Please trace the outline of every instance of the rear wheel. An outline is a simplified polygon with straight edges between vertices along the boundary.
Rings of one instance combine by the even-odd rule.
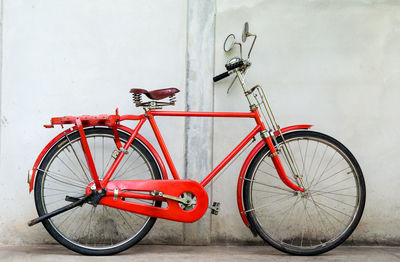
[[[110,255],[123,251],[140,241],[150,230],[157,219],[101,205],[94,206],[88,202],[80,206],[44,221],[43,225],[53,238],[63,245],[72,250],[87,255]],[[35,202],[39,217],[71,203],[66,200],[66,196],[77,199],[82,198],[85,194],[86,187],[92,180],[86,162],[80,142],[80,136],[78,131],[74,131],[61,139],[52,147],[39,167],[35,184]],[[161,174],[156,161],[151,153],[139,140],[135,139],[128,151],[128,155],[124,157],[110,180],[161,179]],[[113,162],[117,150],[112,129],[98,127],[84,129],[100,181]],[[131,201],[160,206],[161,203],[152,201],[135,199]],[[119,135],[122,142],[126,142],[130,136],[126,133],[119,131]]]
[[[256,155],[252,161],[245,176],[243,197],[246,215],[251,227],[267,242],[274,247],[284,252],[297,255],[315,255],[323,253],[332,249],[344,242],[353,232],[360,220],[365,204],[365,185],[362,172],[356,160],[349,150],[336,140],[326,135],[310,131],[298,131],[283,135],[287,146],[292,154],[293,160],[306,189],[306,193],[296,192],[285,186],[278,176],[271,159],[268,147],[263,147]],[[279,153],[280,158],[289,178],[293,183],[297,183],[289,169],[288,161],[283,154]],[[282,146],[283,140],[278,136],[278,143]]]

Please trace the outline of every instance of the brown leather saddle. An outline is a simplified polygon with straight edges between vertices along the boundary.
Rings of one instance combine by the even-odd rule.
[[[130,93],[135,94],[144,94],[149,98],[153,100],[160,100],[165,98],[170,97],[175,94],[179,92],[180,92],[180,90],[176,88],[169,88],[161,89],[150,91],[148,91],[144,89],[136,89],[134,88],[130,90]]]

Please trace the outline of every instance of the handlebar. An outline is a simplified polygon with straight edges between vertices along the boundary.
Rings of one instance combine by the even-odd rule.
[[[243,60],[241,60],[235,63],[231,64],[229,64],[229,63],[225,65],[225,67],[228,71],[233,70],[236,68],[243,66],[244,64]]]
[[[244,64],[243,60],[241,60],[235,63],[231,64],[227,63],[225,66],[228,71],[225,72],[214,77],[213,76],[213,81],[216,82],[221,80],[227,77],[231,74],[231,71],[239,67],[242,67]]]
[[[229,76],[230,74],[230,72],[228,71],[226,72],[225,72],[221,74],[214,77],[213,76],[213,81],[216,82],[221,80]]]

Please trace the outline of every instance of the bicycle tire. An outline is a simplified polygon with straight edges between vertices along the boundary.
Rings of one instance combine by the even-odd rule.
[[[360,220],[364,209],[366,192],[364,178],[360,167],[353,155],[345,146],[333,138],[321,133],[310,131],[296,131],[283,135],[287,145],[293,156],[295,165],[299,169],[308,194],[297,193],[285,186],[279,178],[272,163],[267,146],[263,147],[255,156],[251,162],[245,176],[243,196],[245,212],[251,228],[265,241],[278,250],[294,255],[317,255],[328,251],[343,243],[354,231]],[[289,177],[288,161],[280,151],[279,155],[289,178],[295,183],[295,179]],[[283,149],[283,137],[277,137],[277,143]]]
[[[144,216],[121,210],[100,205],[94,206],[87,203],[82,206],[73,209],[42,222],[45,228],[54,239],[69,249],[85,255],[111,255],[123,251],[139,242],[150,230],[157,218]],[[35,201],[37,212],[41,216],[70,203],[65,200],[65,196],[80,198],[85,194],[84,185],[88,185],[91,179],[80,143],[80,136],[77,130],[60,139],[48,152],[39,167],[35,184]],[[136,138],[128,151],[128,155],[124,157],[110,180],[121,179],[127,180],[134,179],[162,179],[160,170],[156,160],[147,147]],[[84,129],[100,180],[103,178],[113,159],[112,155],[117,150],[112,129],[103,127],[93,127]],[[119,130],[120,142],[126,142],[130,135]],[[142,200],[133,200],[128,201],[138,201],[157,206],[161,206],[161,202]]]

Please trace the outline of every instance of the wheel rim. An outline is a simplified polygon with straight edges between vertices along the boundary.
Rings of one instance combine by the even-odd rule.
[[[356,169],[347,156],[336,145],[320,138],[305,136],[286,139],[286,143],[294,158],[297,169],[303,177],[303,181],[308,192],[306,194],[296,193],[284,186],[277,175],[270,158],[266,153],[256,167],[250,179],[246,179],[251,188],[250,205],[246,212],[253,216],[260,227],[264,239],[272,242],[276,245],[290,250],[307,251],[319,250],[330,246],[348,236],[348,231],[356,218],[360,205],[360,182]],[[284,169],[289,171],[288,161],[280,154]],[[294,182],[292,174],[288,173],[288,177]]]
[[[100,205],[96,207],[85,203],[82,207],[78,207],[47,220],[61,237],[72,244],[86,249],[105,250],[121,246],[135,238],[152,219],[149,217]],[[41,198],[43,209],[47,213],[70,203],[64,200],[66,195],[78,198],[84,196],[87,185],[92,182],[80,143],[79,137],[60,144],[59,149],[52,157],[44,170],[40,170],[43,174],[41,189]],[[150,165],[142,154],[132,143],[127,155],[122,161],[116,170],[111,180],[155,179]],[[104,177],[107,170],[113,162],[112,154],[117,149],[112,135],[105,133],[100,134],[87,134],[87,139],[100,180]],[[129,201],[155,205],[155,201],[141,200],[134,199]],[[121,141],[127,141],[121,137]]]

